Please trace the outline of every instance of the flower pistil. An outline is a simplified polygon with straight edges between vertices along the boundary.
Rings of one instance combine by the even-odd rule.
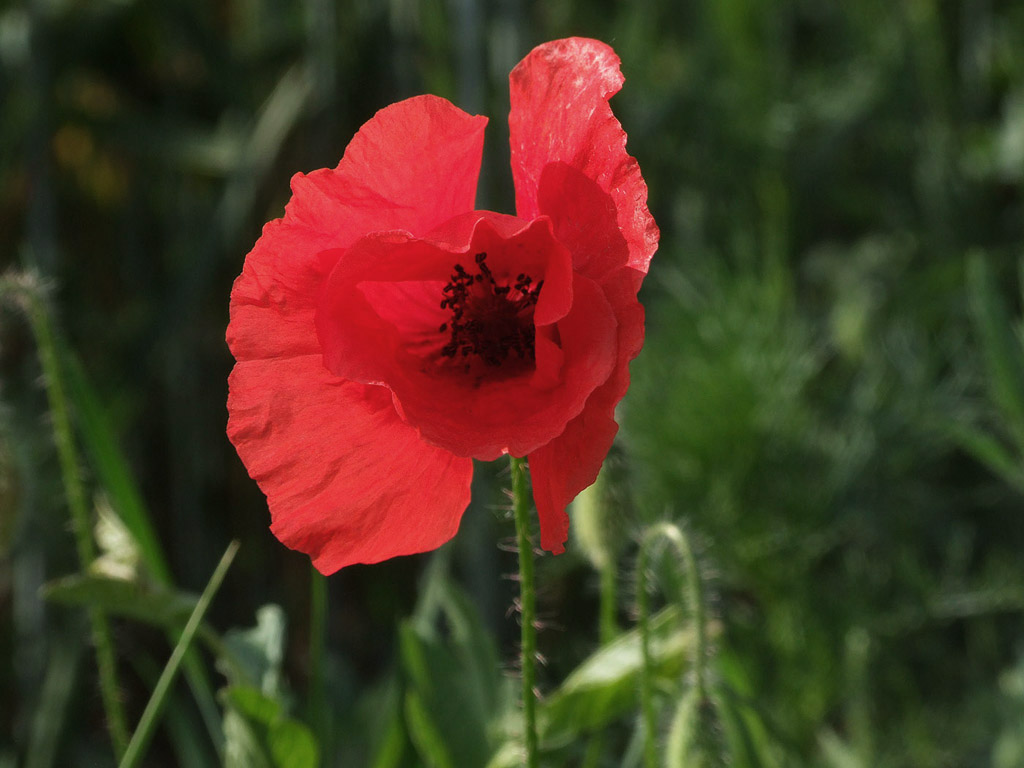
[[[500,284],[486,263],[487,254],[482,252],[475,255],[477,274],[471,274],[459,263],[455,264],[449,282],[444,286],[440,309],[451,309],[451,319],[440,326],[439,332],[450,332],[450,340],[441,350],[441,356],[453,359],[475,355],[489,367],[500,367],[514,353],[518,361],[534,362],[535,348],[535,331],[533,319],[533,307],[537,304],[544,280],[534,283],[531,275],[520,273],[513,284]]]

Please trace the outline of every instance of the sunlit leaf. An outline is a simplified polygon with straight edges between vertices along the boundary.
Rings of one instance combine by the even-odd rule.
[[[639,677],[642,661],[639,631],[634,629],[624,634],[611,643],[599,649],[572,672],[560,687],[544,698],[538,710],[539,730],[543,743],[551,747],[567,743],[581,733],[598,728],[635,709],[638,701]],[[692,644],[692,632],[680,622],[681,612],[675,607],[667,607],[650,620],[650,643],[655,676],[677,679],[683,669],[685,656]]]
[[[412,689],[406,693],[405,710],[411,738],[422,758],[440,765],[484,765],[492,750],[488,735],[489,711],[481,706],[481,693],[472,672],[448,644],[440,640],[422,637],[410,624],[400,629],[401,657]]]
[[[431,713],[420,697],[415,692],[411,691],[406,694],[405,705],[406,720],[411,738],[423,762],[431,768],[454,768],[458,765],[449,752],[448,743],[440,731]],[[475,763],[464,763],[470,765]]]
[[[245,686],[232,686],[227,692],[231,705],[248,718],[257,722],[267,725],[282,717],[282,708],[279,702],[265,695],[258,689]]]
[[[257,610],[257,626],[247,629],[233,629],[224,634],[224,644],[234,663],[229,665],[223,658],[220,664],[222,671],[234,685],[254,688],[270,696],[279,695],[281,682],[281,667],[284,651],[286,617],[280,606],[269,604]]]
[[[61,604],[96,607],[112,615],[121,616],[145,623],[169,628],[182,627],[195,607],[198,598],[191,594],[173,591],[156,585],[95,575],[72,575],[46,583],[42,595],[47,599]]]
[[[286,718],[277,721],[271,725],[267,736],[272,757],[277,768],[316,768],[319,764],[319,753],[315,738],[309,728],[295,720]]]
[[[239,713],[230,709],[225,714],[223,721],[224,725],[225,749],[224,760],[225,768],[272,768],[269,758],[253,726]]]

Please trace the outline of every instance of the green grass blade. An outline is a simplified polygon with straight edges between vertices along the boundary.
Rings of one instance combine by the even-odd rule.
[[[159,719],[160,713],[186,652],[201,624],[202,620],[232,561],[239,547],[239,542],[233,541],[228,547],[217,566],[186,625],[154,690],[120,764],[120,768],[133,768],[140,764]]]
[[[424,702],[415,691],[408,691],[405,698],[406,721],[409,728],[409,734],[420,755],[426,763],[434,768],[455,768],[455,763],[449,751],[446,743],[427,707]]]
[[[74,406],[80,435],[86,452],[101,484],[108,494],[112,506],[137,543],[145,566],[156,581],[166,585],[171,583],[170,570],[138,488],[128,470],[129,463],[120,448],[100,399],[77,358],[61,340],[59,346],[70,398]]]
[[[43,293],[36,280],[28,279],[23,284],[28,316],[36,342],[39,359],[46,384],[45,388],[52,418],[53,434],[61,471],[61,475],[81,569],[89,568],[95,557],[95,548],[92,537],[90,508],[87,502],[68,399],[65,390],[66,385],[55,328]],[[96,609],[89,608],[88,612],[96,655],[101,694],[114,753],[118,757],[123,754],[127,740],[127,728],[124,708],[119,696],[116,654],[106,616]]]
[[[80,635],[68,634],[55,641],[51,648],[49,663],[31,728],[30,741],[24,768],[49,768],[54,765],[60,741],[59,737],[66,714],[69,700],[74,688],[77,664],[82,648]]]
[[[56,345],[84,449],[98,478],[118,516],[131,533],[149,575],[160,585],[171,588],[173,581],[169,566],[139,489],[129,470],[130,465],[121,448],[101,400],[77,357],[59,335]],[[221,749],[222,729],[220,716],[209,677],[199,658],[189,652],[184,662],[184,672],[210,736],[217,748]]]

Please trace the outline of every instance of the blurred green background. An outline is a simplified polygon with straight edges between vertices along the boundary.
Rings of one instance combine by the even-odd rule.
[[[0,312],[0,766],[113,766],[82,602],[110,610],[125,709],[134,724],[172,647],[148,610],[201,591],[229,539],[241,539],[242,549],[206,619],[213,632],[262,658],[252,679],[205,703],[183,682],[175,689],[146,765],[305,765],[272,746],[284,721],[331,766],[483,765],[506,744],[517,633],[510,573],[504,466],[480,466],[473,501],[456,541],[440,553],[348,569],[328,580],[327,655],[318,661],[308,562],[270,536],[265,502],[224,436],[228,351],[223,340],[230,287],[264,222],[282,214],[292,173],[335,165],[357,127],[389,102],[428,91],[490,118],[479,206],[512,212],[507,136],[507,73],[536,43],[573,34],[604,39],[621,55],[627,85],[613,102],[648,184],[662,243],[644,288],[648,340],[620,415],[623,427],[597,493],[573,517],[581,536],[564,556],[540,560],[542,691],[549,695],[549,765],[638,765],[634,668],[599,656],[619,687],[586,688],[586,658],[615,632],[634,627],[637,541],[650,523],[675,521],[694,544],[711,621],[715,702],[697,721],[714,738],[686,747],[694,765],[1024,767],[1024,368],[1020,270],[1024,241],[1024,4],[1007,0],[859,0],[843,4],[793,0],[499,0],[148,0],[16,0],[0,8],[0,271],[39,274],[62,348],[90,504],[153,528],[155,542],[130,582],[162,585],[124,617],[133,595],[42,600],[42,585],[79,572],[34,337],[15,296]],[[659,751],[678,762],[685,661],[658,677]],[[215,644],[196,657],[213,691],[226,685]],[[602,572],[617,586],[613,617],[599,633]],[[669,595],[682,577],[671,556],[656,569]]]

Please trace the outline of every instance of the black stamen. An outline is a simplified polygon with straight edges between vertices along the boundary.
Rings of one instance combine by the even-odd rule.
[[[517,275],[514,284],[500,284],[486,262],[487,254],[483,252],[474,255],[477,274],[471,274],[459,263],[455,264],[449,281],[442,289],[441,309],[451,309],[452,319],[439,326],[439,333],[450,332],[450,340],[441,350],[441,355],[448,358],[478,356],[487,366],[500,367],[513,352],[519,360],[534,357],[534,328],[532,320],[533,308],[538,302],[543,280],[534,285],[531,277],[523,272]]]

